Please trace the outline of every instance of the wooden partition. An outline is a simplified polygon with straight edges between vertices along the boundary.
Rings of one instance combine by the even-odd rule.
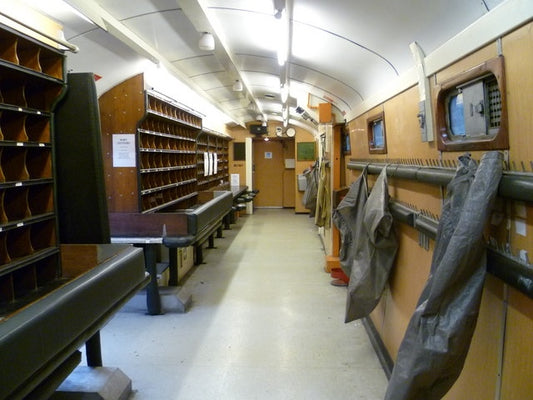
[[[229,182],[228,149],[229,136],[202,129],[202,117],[190,109],[152,90],[145,90],[143,74],[139,74],[128,79],[103,94],[99,99],[102,129],[102,142],[108,204],[109,213],[148,213],[186,209],[197,204],[199,192],[213,189],[218,186],[227,186]]]
[[[196,141],[201,132],[201,118],[188,110],[182,108],[154,92],[144,90],[144,79],[142,73],[121,83],[102,95],[99,100],[101,116],[103,157],[106,174],[106,190],[108,194],[108,208],[110,213],[123,212],[153,212],[165,209],[186,208],[196,203],[198,195]]]
[[[533,300],[489,273],[486,280],[478,322],[467,359],[462,374],[445,398],[451,400],[492,399],[516,400],[530,398],[533,391]],[[352,148],[351,159],[399,163],[409,165],[445,165],[453,168],[453,163],[462,152],[439,151],[435,142],[421,142],[418,123],[418,88],[412,87],[348,123]],[[427,249],[420,245],[419,232],[404,224],[396,224],[400,247],[388,286],[380,303],[370,318],[390,357],[394,360],[419,296],[428,277],[434,243],[430,241]],[[533,90],[533,24],[529,23],[502,38],[502,48],[504,58],[510,147],[504,150],[507,171],[516,171],[525,176],[532,177],[533,132],[533,114],[531,110],[531,94]],[[490,221],[487,232],[500,248],[508,247],[513,255],[533,254],[533,203],[499,198],[497,205],[500,212]],[[444,187],[392,177],[388,179],[391,198],[430,215],[439,217],[445,193]],[[438,85],[457,74],[498,56],[498,46],[495,42],[454,63],[429,78],[432,83],[433,107],[436,107]],[[387,154],[371,154],[368,147],[367,122],[371,116],[383,112],[386,128]],[[356,179],[360,172],[348,169],[345,176],[347,185]],[[473,158],[478,160],[484,152],[471,151]],[[375,179],[372,175],[369,180],[370,187]]]

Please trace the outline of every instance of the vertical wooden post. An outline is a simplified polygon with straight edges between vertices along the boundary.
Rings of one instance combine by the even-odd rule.
[[[333,128],[330,153],[330,167],[331,175],[330,179],[331,189],[331,203],[332,211],[336,205],[335,192],[341,188],[342,141],[342,124],[336,124]],[[331,227],[331,254],[326,256],[326,263],[325,270],[329,273],[332,268],[340,267],[339,255],[340,247],[340,233],[336,227],[332,222]]]

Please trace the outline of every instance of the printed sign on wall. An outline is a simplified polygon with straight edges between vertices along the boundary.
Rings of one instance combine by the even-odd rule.
[[[113,152],[113,167],[136,167],[135,134],[113,134],[112,142]]]

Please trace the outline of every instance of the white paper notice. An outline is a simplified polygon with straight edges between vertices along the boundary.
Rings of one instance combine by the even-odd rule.
[[[294,169],[295,167],[295,159],[285,159],[285,168],[288,169]]]
[[[236,187],[240,186],[240,175],[238,174],[231,174],[231,185],[232,187]]]
[[[217,153],[213,153],[213,174],[217,174],[218,170],[218,155]]]
[[[527,236],[527,226],[525,220],[522,220],[518,219],[514,221],[515,223],[515,229],[517,234],[523,236]]]
[[[204,176],[208,176],[209,174],[209,157],[207,152],[204,152]]]
[[[135,135],[134,134],[112,134],[113,146],[113,167],[136,167]]]
[[[208,162],[209,160],[208,166],[209,164],[208,174],[210,177],[213,173],[213,155],[212,153],[208,153]]]

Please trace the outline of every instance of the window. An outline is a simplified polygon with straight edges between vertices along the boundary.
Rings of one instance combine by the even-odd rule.
[[[234,161],[244,161],[246,160],[245,147],[245,143],[243,142],[233,142],[234,155],[233,156]]]
[[[384,117],[384,112],[378,115],[368,119],[367,122],[368,139],[369,151],[372,154],[387,154],[386,135]]]
[[[343,131],[341,135],[342,141],[342,150],[343,154],[348,155],[352,154],[351,153],[351,145],[350,136],[349,132],[345,132]]]
[[[463,103],[463,93],[456,93],[451,96],[448,102],[448,106],[449,124],[452,135],[457,136],[465,136],[464,110]]]
[[[439,150],[455,151],[460,150],[485,150],[504,149],[508,148],[507,122],[505,104],[505,91],[503,75],[503,57],[498,57],[457,76],[442,84],[438,91],[437,100],[437,112],[438,144]]]

